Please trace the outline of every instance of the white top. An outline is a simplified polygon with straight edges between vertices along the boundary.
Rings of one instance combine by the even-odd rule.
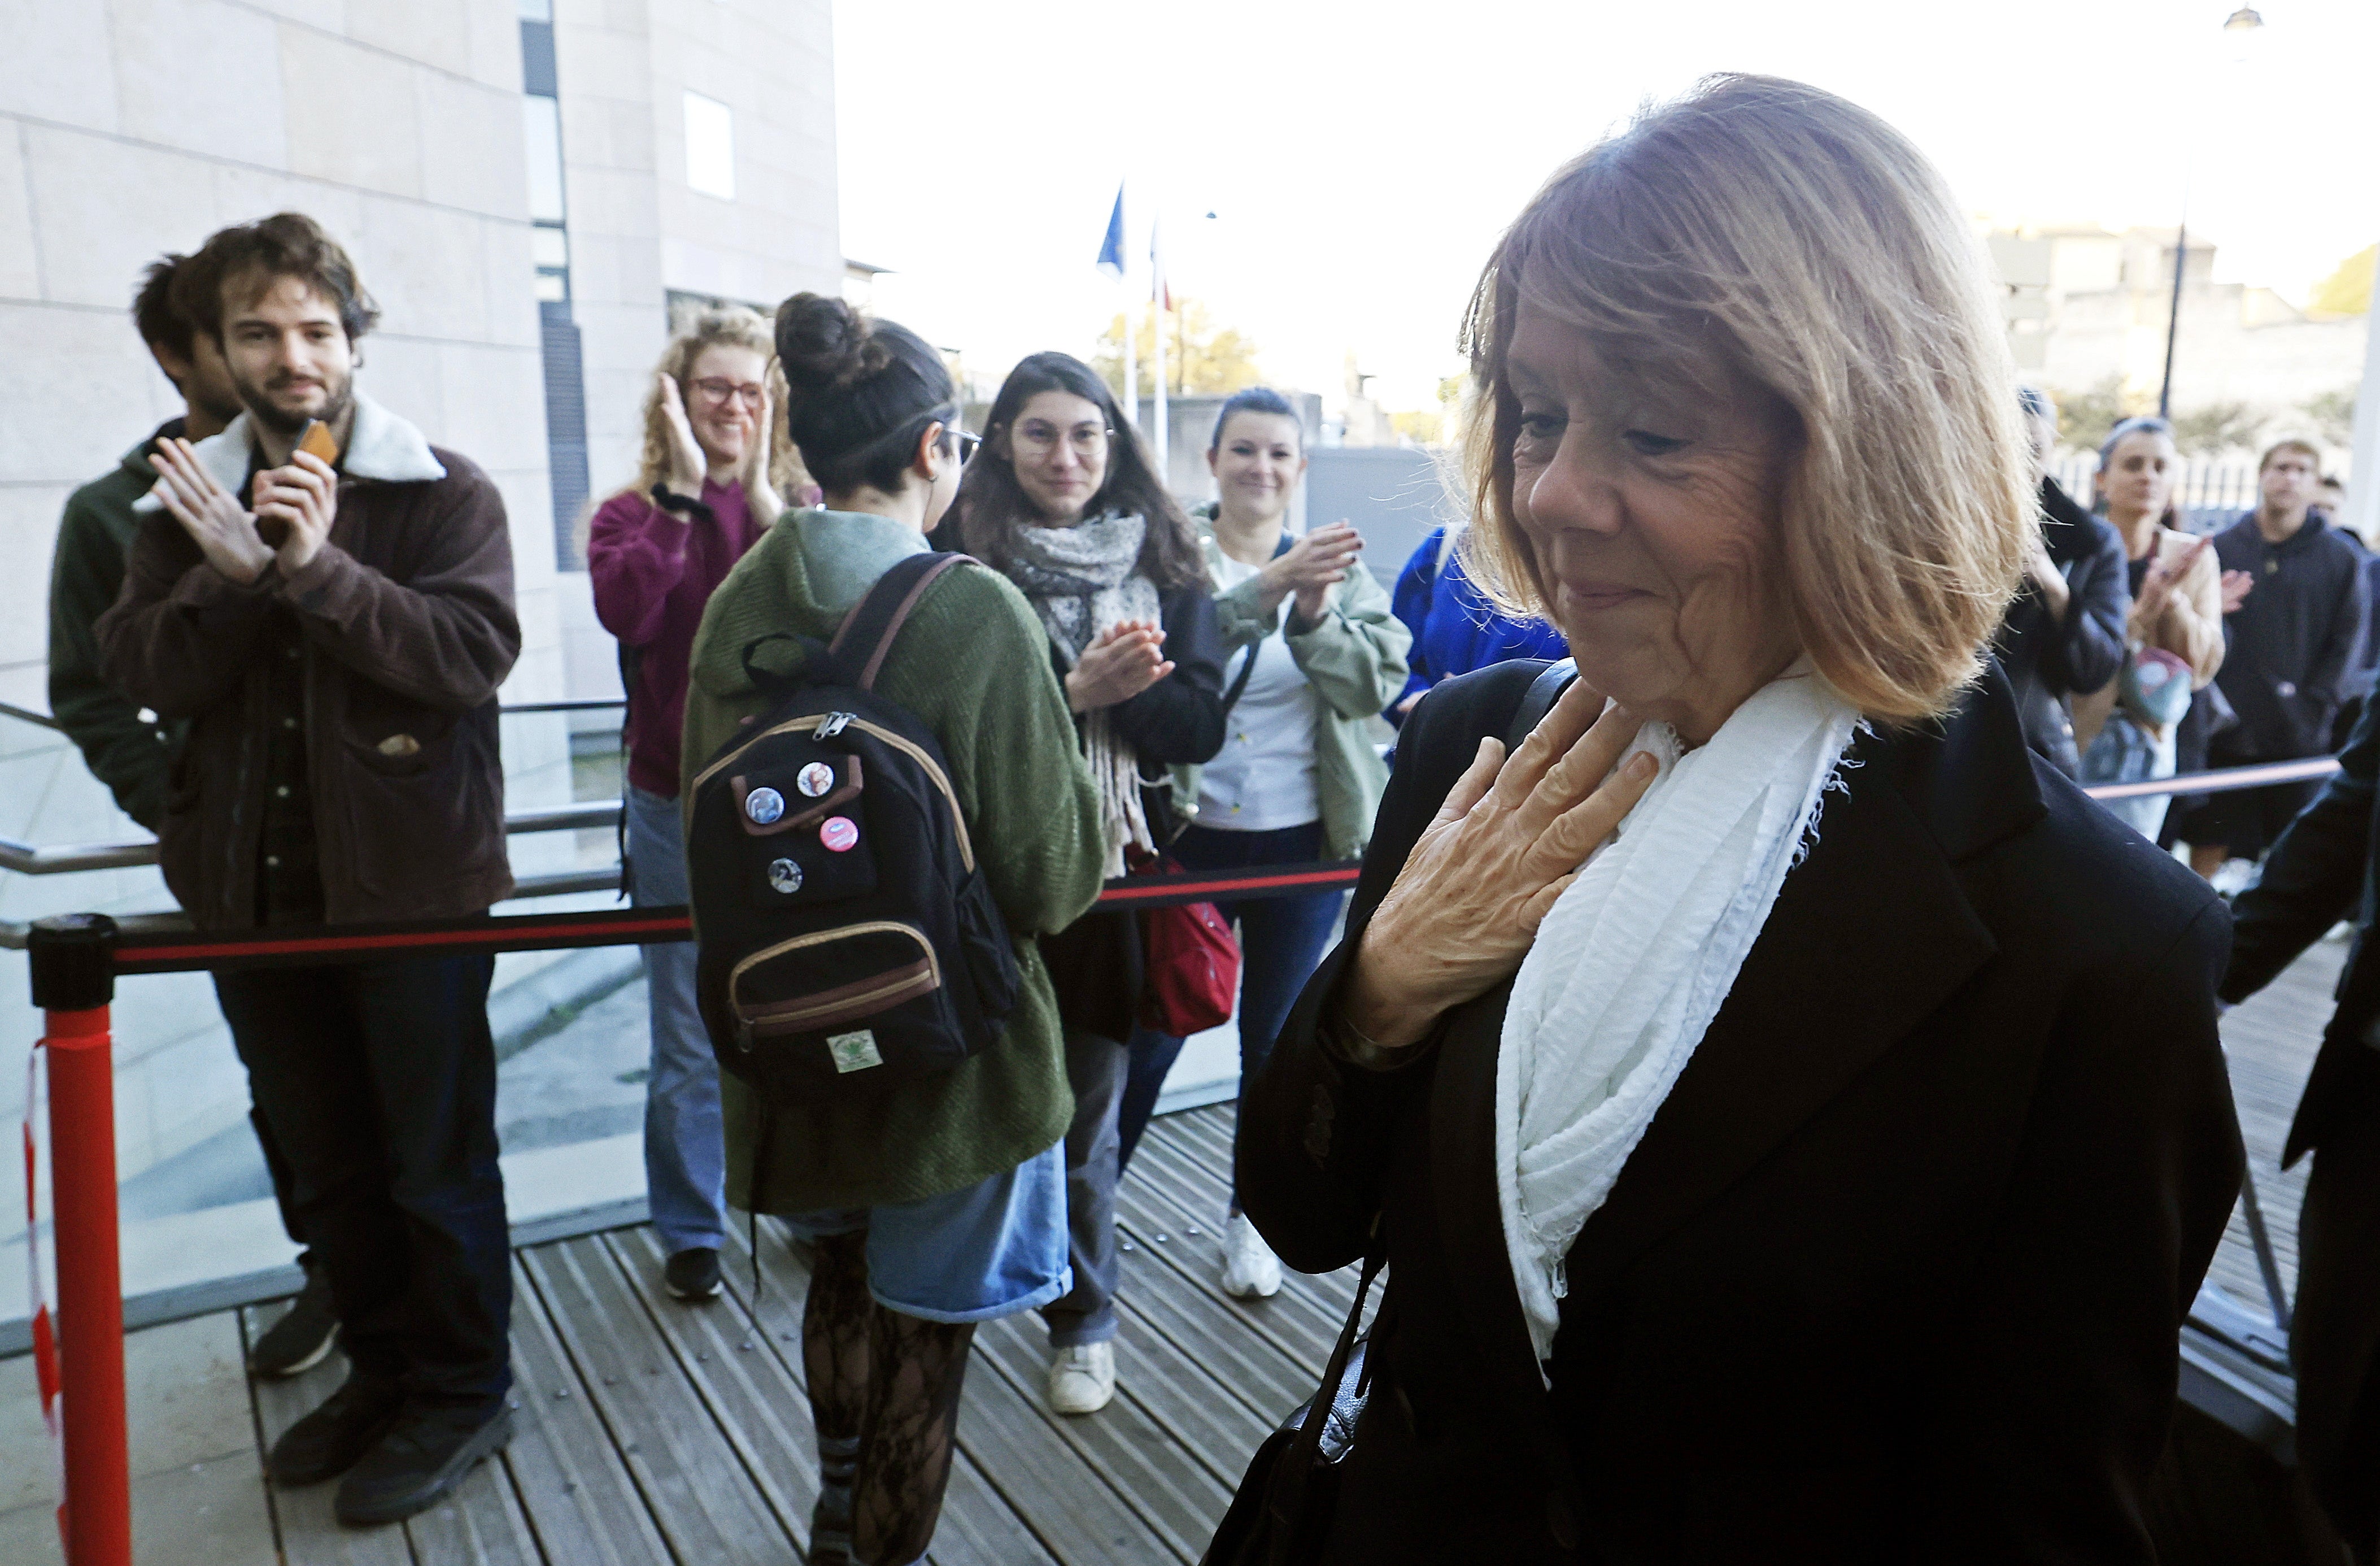
[[[1279,626],[1256,645],[1226,662],[1223,690],[1228,693],[1250,656],[1256,659],[1255,670],[1242,696],[1227,716],[1224,746],[1202,771],[1196,826],[1225,831],[1272,831],[1305,825],[1320,819],[1315,747],[1318,717],[1316,694],[1285,644],[1286,604]],[[1261,568],[1221,555],[1217,567],[1218,589],[1227,591],[1255,577]]]

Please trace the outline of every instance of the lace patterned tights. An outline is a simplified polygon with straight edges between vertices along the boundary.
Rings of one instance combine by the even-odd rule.
[[[833,1453],[856,1450],[856,1469],[851,1494],[853,1560],[866,1566],[905,1566],[923,1558],[933,1535],[950,1473],[958,1405],[974,1326],[931,1322],[883,1308],[868,1294],[864,1232],[819,1241],[805,1309],[804,1359],[828,1484],[835,1479]]]

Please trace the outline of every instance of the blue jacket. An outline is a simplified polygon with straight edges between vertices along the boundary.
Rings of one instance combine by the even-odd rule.
[[[1560,660],[1569,654],[1560,632],[1544,622],[1518,622],[1499,613],[1464,573],[1457,551],[1447,547],[1446,530],[1441,528],[1429,535],[1409,559],[1395,586],[1391,612],[1414,633],[1406,683],[1385,712],[1390,723],[1402,723],[1399,708],[1406,698],[1442,681],[1498,662],[1517,659]]]

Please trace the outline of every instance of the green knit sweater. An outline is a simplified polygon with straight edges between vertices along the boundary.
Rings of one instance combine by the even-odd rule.
[[[1009,1170],[1062,1138],[1074,1113],[1054,994],[1032,937],[1062,929],[1087,911],[1099,892],[1103,851],[1098,799],[1050,659],[1047,635],[1018,590],[994,571],[964,565],[942,576],[918,602],[884,662],[874,689],[915,714],[939,739],[982,868],[1014,940],[1022,984],[1002,1040],[949,1075],[866,1102],[778,1107],[763,1170],[765,1189],[752,1189],[753,1155],[762,1124],[762,1103],[732,1075],[722,1074],[729,1200],[751,1210],[790,1215],[912,1200],[959,1189]],[[787,513],[736,564],[710,599],[693,646],[684,734],[685,776],[693,777],[747,717],[768,709],[741,666],[741,649],[771,631],[830,637],[848,609],[892,564],[926,547],[917,530],[883,517],[814,510]],[[756,652],[756,662],[780,674],[799,668],[799,645],[780,639]]]

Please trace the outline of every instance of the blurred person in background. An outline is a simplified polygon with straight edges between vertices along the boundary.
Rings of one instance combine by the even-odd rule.
[[[2119,540],[2131,606],[2124,621],[2120,675],[2073,702],[2076,735],[2083,752],[2081,778],[2087,783],[2131,783],[2175,775],[2179,732],[2192,695],[2211,683],[2224,660],[2220,579],[2210,540],[2191,537],[2171,525],[2179,460],[2169,424],[2160,419],[2133,419],[2117,425],[2101,449],[2099,471],[2107,499],[2107,525]],[[2171,796],[2158,795],[2102,801],[2107,808],[2153,842],[2157,838]]]
[[[2216,769],[2328,754],[2335,717],[2349,692],[2350,668],[2362,640],[2366,613],[2362,552],[2312,507],[2318,492],[2319,452],[2311,443],[2291,437],[2274,443],[2259,461],[2259,505],[2213,539],[2227,581],[2225,610],[2228,648],[2216,681],[2238,721],[2210,736],[2208,762]],[[2195,869],[2211,880],[2228,859],[2258,859],[2319,789],[2319,782],[2308,781],[2204,795],[2177,825]]]
[[[784,509],[775,478],[769,375],[774,350],[770,326],[750,310],[736,308],[705,311],[667,346],[646,398],[643,450],[636,480],[602,504],[590,519],[587,554],[597,618],[617,638],[625,696],[625,850],[628,889],[638,906],[685,904],[687,881],[679,806],[679,759],[690,649],[707,601],[731,568]],[[643,1145],[651,1219],[665,1253],[663,1285],[676,1298],[698,1301],[717,1294],[726,1220],[719,1071],[696,1001],[696,948],[679,942],[644,947],[651,1039]]]
[[[955,507],[963,549],[1009,577],[1038,614],[1101,801],[1106,876],[1118,877],[1156,852],[1177,830],[1169,768],[1208,761],[1223,746],[1223,649],[1200,540],[1105,383],[1087,364],[1060,352],[1028,356],[1006,378],[987,417],[983,446],[966,467]],[[1041,942],[1065,1026],[1067,1076],[1076,1103],[1065,1144],[1074,1289],[1042,1308],[1053,1351],[1046,1391],[1059,1414],[1094,1413],[1113,1396],[1118,1265],[1113,1206],[1120,1162],[1119,1110],[1144,987],[1144,952],[1135,915],[1095,910]]]
[[[52,714],[126,814],[154,834],[164,827],[173,760],[187,733],[187,722],[164,720],[109,686],[103,676],[95,624],[117,599],[139,519],[133,507],[158,481],[149,457],[173,440],[204,441],[219,432],[242,412],[238,395],[215,338],[195,329],[189,311],[176,297],[214,288],[194,257],[169,254],[146,269],[133,306],[134,324],[156,363],[182,398],[186,408],[125,454],[115,469],[73,492],[62,515],[54,559],[49,604],[47,686]],[[292,1304],[257,1341],[248,1355],[250,1370],[270,1378],[299,1374],[321,1361],[332,1349],[338,1323],[328,1275],[306,1247],[291,1201],[288,1169],[254,1104],[249,1114],[287,1236],[298,1246],[303,1286]]]
[[[2070,778],[2079,774],[2081,759],[2070,703],[2074,697],[2098,691],[2115,678],[2124,658],[2127,595],[2123,544],[2113,528],[2069,496],[2047,471],[2057,441],[2057,410],[2046,395],[2029,385],[2018,391],[2038,480],[2039,531],[2026,559],[2023,581],[1995,637],[1995,649],[2012,686],[2028,745]]]
[[[1220,637],[1232,659],[1224,746],[1210,762],[1181,778],[1175,797],[1196,802],[1170,850],[1186,869],[1216,872],[1361,858],[1388,772],[1368,734],[1372,720],[1404,686],[1410,631],[1392,615],[1389,595],[1359,561],[1362,537],[1344,521],[1292,537],[1285,514],[1307,466],[1301,425],[1292,406],[1275,391],[1254,387],[1231,395],[1220,409],[1207,457],[1220,497],[1194,516],[1216,596]],[[1345,895],[1342,891],[1218,903],[1223,919],[1236,926],[1244,956],[1238,1010],[1242,1081],[1252,1080],[1336,924]],[[1144,1028],[1135,1032],[1121,1114],[1120,1164],[1127,1164],[1184,1040]],[[1235,1191],[1225,1220],[1221,1286],[1242,1298],[1270,1295],[1281,1286],[1280,1264],[1241,1211]]]
[[[1031,937],[1073,922],[1098,896],[1104,851],[1097,803],[1039,620],[1011,584],[980,566],[960,564],[922,585],[872,687],[939,740],[977,864],[1017,952],[1018,994],[997,1042],[945,1074],[918,1077],[892,1090],[793,1103],[759,1094],[732,1074],[722,1079],[731,1187],[747,1210],[775,1214],[816,1246],[802,1321],[802,1354],[822,1475],[808,1556],[815,1565],[909,1566],[931,1542],[949,1475],[970,1344],[978,1323],[1045,1305],[1069,1286],[1064,1136],[1071,1114],[1059,1006]],[[929,548],[926,535],[953,501],[962,460],[958,395],[940,353],[912,332],[831,297],[802,293],[781,305],[774,335],[784,374],[786,429],[827,501],[780,517],[714,593],[695,642],[683,761],[689,777],[715,765],[730,736],[777,704],[764,677],[800,672],[794,635],[823,642],[888,572]]]
[[[244,411],[212,439],[161,449],[119,598],[97,625],[104,676],[129,698],[190,727],[174,767],[158,852],[166,883],[200,929],[212,931],[477,917],[510,893],[496,692],[520,650],[509,536],[501,493],[483,472],[355,387],[360,341],[378,315],[348,254],[308,216],[285,212],[213,235],[194,263],[216,286],[191,295],[189,314],[220,348]],[[341,1479],[334,1510],[346,1524],[390,1523],[431,1508],[508,1438],[510,1249],[494,1122],[495,1057],[485,1004],[494,957],[480,953],[216,971],[213,983],[272,1141],[286,1161],[299,1231],[330,1276],[350,1374],[336,1393],[281,1433],[265,1466],[283,1487]],[[336,465],[297,445],[316,420],[336,442]]]
[[[1512,618],[1490,601],[1469,578],[1463,559],[1461,523],[1435,529],[1409,557],[1393,589],[1392,610],[1412,635],[1405,686],[1383,713],[1396,726],[1437,683],[1501,662],[1515,659],[1561,659],[1568,653],[1560,630],[1545,620]]]

